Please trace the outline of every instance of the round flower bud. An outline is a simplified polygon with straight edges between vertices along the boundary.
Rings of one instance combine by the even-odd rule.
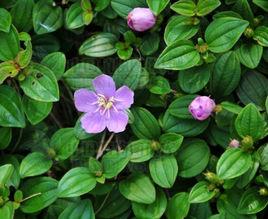
[[[229,146],[235,148],[236,148],[240,146],[240,142],[238,140],[234,139],[230,141]]]
[[[214,100],[207,96],[198,96],[190,104],[188,109],[189,111],[195,119],[202,121],[208,118],[212,113],[216,105],[215,104]]]
[[[127,20],[128,26],[132,29],[136,31],[142,32],[147,30],[151,28],[155,25],[156,21],[156,17],[155,16],[149,8],[134,8],[128,15]]]

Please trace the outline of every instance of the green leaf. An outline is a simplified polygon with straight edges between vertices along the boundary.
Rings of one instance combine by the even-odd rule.
[[[148,204],[152,204],[156,199],[156,192],[155,188],[150,179],[148,176],[141,174],[134,174],[136,175],[131,175],[128,179],[124,180],[119,183],[119,189],[122,195],[126,198],[132,201],[139,203]]]
[[[258,44],[264,47],[268,47],[268,27],[264,26],[260,26],[255,29],[253,39],[257,41]]]
[[[10,30],[11,25],[12,21],[11,15],[10,14],[6,9],[2,8],[0,8],[0,18],[1,16],[0,25],[0,31],[2,31],[8,33]]]
[[[196,5],[194,1],[192,0],[180,0],[171,5],[171,9],[177,13],[182,15],[189,16],[193,16],[195,15]]]
[[[134,59],[125,62],[118,67],[115,71],[113,75],[113,78],[117,86],[120,87],[124,85],[125,85],[134,90],[137,88],[140,78],[142,70],[141,62],[136,59]]]
[[[260,195],[258,190],[256,187],[252,187],[250,188],[244,192],[240,200],[238,207],[238,212],[242,214],[255,214],[265,209],[268,204],[268,201],[267,197],[263,196]]]
[[[191,41],[187,40],[180,40],[176,41],[167,47],[160,55],[157,60],[154,66],[155,68],[171,70],[180,70],[187,69],[193,67],[198,64],[200,60],[200,56],[194,45]]]
[[[46,172],[52,167],[52,163],[53,163],[50,159],[43,154],[38,152],[35,152],[28,154],[22,161],[20,165],[20,174],[21,178],[40,175]]]
[[[136,217],[140,219],[156,219],[161,218],[165,211],[167,206],[167,199],[164,192],[162,190],[158,190],[156,194],[156,199],[153,203],[148,205],[134,202],[132,202],[132,209]]]
[[[84,12],[82,8],[80,3],[78,2],[76,2],[70,6],[67,10],[65,16],[65,24],[66,28],[72,30],[72,29],[76,29],[80,27],[84,26],[83,13]]]
[[[94,209],[93,208],[91,200],[87,199],[83,199],[85,200],[81,200],[74,203],[70,203],[61,213],[58,218],[61,219],[86,219],[84,218],[91,219],[95,219]]]
[[[95,3],[95,7],[94,10],[98,12],[101,11],[102,11],[109,6],[110,2],[110,0],[101,0],[103,1],[95,0],[91,1]]]
[[[22,101],[23,105],[23,109],[27,117],[31,124],[35,125],[39,123],[45,119],[48,116],[52,109],[53,104],[50,102],[40,102],[32,99],[26,96],[24,96]]]
[[[118,152],[113,150],[105,154],[102,158],[101,162],[103,166],[103,171],[104,177],[108,179],[117,176],[126,166],[130,160],[130,154],[127,150],[125,151],[120,151]]]
[[[209,190],[208,186],[210,185],[208,183],[204,181],[199,181],[191,190],[189,196],[189,202],[192,203],[203,203],[208,201],[213,198],[216,194],[215,190]]]
[[[179,193],[178,193],[171,198],[168,203],[168,206],[166,211],[166,215],[168,219],[182,219],[186,217],[190,208],[190,204],[188,200],[189,199],[189,195],[187,193],[183,192]]]
[[[178,172],[178,165],[176,159],[173,155],[163,155],[156,158],[153,158],[149,163],[149,168],[151,176],[154,182],[161,187],[166,188],[171,188],[173,185],[176,179]]]
[[[87,88],[91,89],[93,88],[92,84],[92,80],[98,76],[102,73],[100,69],[97,67],[91,64],[87,63],[79,63],[69,69],[64,73],[63,78],[70,87],[74,90],[81,88]]]
[[[12,138],[12,130],[13,129],[9,128],[0,127],[0,150],[2,150],[6,148],[10,143]]]
[[[84,167],[77,167],[72,169],[71,169],[63,176],[59,182],[58,187],[58,197],[64,198],[71,197],[77,197],[87,193],[93,189],[96,185],[96,180],[93,175],[91,175],[88,169]]]
[[[207,84],[210,78],[211,73],[208,65],[204,65],[200,66],[194,67],[193,68],[185,70],[180,71],[178,78],[179,82],[179,84],[182,90],[187,93],[193,94],[203,89]]]
[[[76,137],[75,133],[74,128],[62,128],[53,134],[49,143],[50,147],[55,151],[55,159],[58,160],[65,160],[71,156],[76,150],[78,146],[79,142],[79,141]]]
[[[4,85],[3,85],[1,86],[0,87],[0,126],[9,127],[17,127],[21,128],[25,127],[25,120],[22,108],[22,104],[21,99],[18,93],[12,88],[8,86]]]
[[[217,58],[217,60],[212,71],[210,82],[210,89],[213,94],[217,97],[222,97],[230,95],[235,89],[238,85],[240,80],[241,74],[241,70],[239,61],[235,53],[235,52],[230,51]]]
[[[100,33],[92,36],[85,41],[83,43],[80,47],[79,50],[79,54],[81,55],[85,55],[91,57],[104,57],[112,55],[115,53],[116,53],[117,49],[116,50],[115,45],[117,41],[117,39],[115,35],[111,33]]]
[[[1,187],[5,186],[7,184],[11,177],[13,173],[14,169],[13,165],[11,164],[6,164],[1,166],[0,167],[0,183]]]
[[[204,16],[208,14],[214,10],[221,5],[221,2],[218,0],[199,0],[197,4],[197,13],[196,11],[197,16]]]
[[[133,9],[137,7],[146,7],[146,0],[111,0],[111,5],[113,10],[120,16],[124,18],[126,18],[127,17],[129,12]]]
[[[205,32],[205,39],[208,45],[208,49],[213,52],[216,53],[220,53],[225,52],[231,49],[239,39],[249,24],[249,22],[244,20],[233,17],[224,17],[216,19],[214,21],[210,23]]]
[[[180,134],[184,136],[185,137],[189,137],[196,136],[202,133],[208,127],[210,119],[203,121],[202,122],[194,119],[180,119],[173,116],[166,112],[163,118],[163,129],[164,131],[169,133],[172,132]]]
[[[232,179],[242,175],[243,174],[250,168],[252,164],[252,160],[251,155],[243,151],[239,148],[230,148],[223,153],[217,163],[217,169],[216,167],[217,175],[222,179]]]
[[[236,49],[236,53],[241,63],[245,66],[252,69],[256,68],[260,62],[263,52],[263,47],[259,45],[255,44],[242,44],[240,48],[237,51]]]
[[[246,105],[246,104],[253,103],[260,109],[263,110],[265,109],[265,102],[266,98],[268,95],[268,80],[266,77],[259,73],[254,71],[247,71],[243,76],[239,84],[239,86],[237,90],[237,94],[241,102]]]
[[[184,96],[178,97],[177,99],[172,102],[168,108],[167,112],[171,115],[177,118],[187,119],[191,119],[193,118],[188,109],[190,104],[197,96],[195,95],[186,95]]]
[[[260,165],[259,161],[255,160],[252,161],[254,161],[253,165],[249,168],[247,172],[246,172],[240,177],[239,178],[236,184],[237,187],[241,189],[247,186],[252,180],[255,176],[258,170]]]
[[[161,76],[156,76],[152,77],[148,86],[149,86],[149,88],[150,92],[154,94],[163,95],[167,94],[171,92],[171,88],[168,80],[165,78]]]
[[[243,108],[240,106],[236,104],[226,101],[222,102],[220,105],[223,109],[233,113],[235,114],[239,114]]]
[[[166,7],[169,4],[170,0],[146,0],[147,3],[149,7],[154,13],[155,15],[159,15]]]
[[[1,63],[0,64],[0,84],[1,84],[9,77],[13,77],[18,76],[16,75],[20,72],[19,71],[16,67],[15,63],[12,61],[6,61]]]
[[[10,201],[8,201],[8,202],[4,204],[5,205],[1,207],[0,210],[0,218],[11,219],[15,218],[14,217],[15,210],[14,208],[14,204]]]
[[[127,145],[126,150],[127,151],[131,154],[130,157],[130,161],[133,162],[137,163],[146,161],[152,158],[154,154],[154,152],[152,148],[152,141],[144,139],[142,139],[140,140],[134,141]]]
[[[178,134],[172,133],[168,133],[161,135],[159,139],[161,151],[165,153],[173,153],[177,151],[180,148],[184,138],[183,136]]]
[[[32,29],[33,25],[32,18],[32,13],[34,5],[34,1],[32,0],[17,0],[15,5],[12,8],[10,12],[12,17],[12,21],[13,23],[19,31],[23,31],[28,32]]]
[[[149,33],[151,34],[146,34],[142,39],[141,45],[140,46],[140,50],[143,56],[148,56],[153,54],[158,50],[160,42],[160,38],[159,34],[153,33]]]
[[[198,139],[188,139],[186,140],[185,140],[182,146],[178,151],[176,156],[179,168],[179,176],[183,177],[184,178],[190,178],[196,176],[205,170],[205,169],[208,164],[210,156],[210,150],[207,144],[204,140]]]
[[[64,53],[60,52],[54,52],[49,54],[42,59],[41,64],[49,68],[55,75],[58,81],[61,77],[62,77],[65,71],[66,62],[66,58]],[[57,60],[56,62],[54,61]]]
[[[266,123],[262,116],[254,104],[248,104],[238,115],[235,121],[235,127],[237,132],[242,138],[247,136],[251,136],[254,140],[258,140],[264,137],[265,133],[265,127]]]
[[[254,3],[265,11],[268,12],[268,2],[265,0],[253,0],[253,4]]]
[[[261,169],[265,171],[268,171],[268,146],[266,143],[266,145],[261,147],[258,151],[260,158]]]
[[[63,24],[63,13],[62,8],[58,6],[54,6],[55,3],[51,0],[40,0],[34,5],[33,12],[33,25],[34,29],[37,34],[41,34],[53,32],[60,28]]]
[[[39,177],[35,178],[31,178],[24,182],[21,188],[24,197],[31,197],[21,203],[20,210],[25,213],[34,213],[39,211],[47,207],[53,203],[57,198],[57,193],[58,195],[57,188],[58,183],[55,179],[48,177]]]
[[[52,71],[48,68],[42,65],[35,63],[34,63],[28,67],[30,68],[25,69],[25,73],[27,74],[26,79],[20,82],[20,86],[26,95],[31,98],[37,101],[44,102],[55,102],[59,100],[59,89],[57,81],[55,76]]]
[[[160,135],[160,128],[158,122],[154,116],[146,109],[141,107],[137,107],[135,108],[134,108],[130,111],[133,113],[134,119],[134,123],[131,124],[131,128],[134,133],[138,138],[143,139],[158,139],[158,138]]]
[[[1,47],[0,54],[0,61],[5,61],[12,60],[16,57],[18,53],[20,48],[19,43],[19,36],[17,31],[14,26],[11,26],[10,30],[7,33],[0,31],[0,49]]]
[[[24,45],[25,49],[21,50],[17,55],[15,61],[20,67],[20,69],[24,69],[25,68],[30,64],[32,57],[33,51],[32,49],[31,36],[24,32],[22,34],[21,32],[19,36],[20,40],[20,41],[24,41]]]
[[[104,218],[108,219],[118,217],[120,218],[120,215],[125,212],[130,208],[130,201],[124,198],[126,197],[122,196],[117,187],[111,191],[108,196],[109,197],[104,196],[100,201],[101,201],[100,205],[103,206],[99,212],[98,211],[97,217]],[[125,217],[121,218],[123,219]],[[103,205],[101,204],[104,203]]]
[[[171,18],[167,25],[165,29],[164,38],[165,42],[167,45],[171,45],[174,41],[181,40],[186,40],[192,38],[198,32],[199,28],[199,21],[196,17],[196,20],[192,19],[194,18],[183,16],[173,16],[175,17],[171,17]]]

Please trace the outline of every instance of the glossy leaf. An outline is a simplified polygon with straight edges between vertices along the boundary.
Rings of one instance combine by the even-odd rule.
[[[32,153],[27,155],[22,161],[20,165],[20,174],[21,178],[40,175],[46,172],[50,169],[52,165],[52,161],[47,157],[43,154],[38,152],[34,152]]]
[[[211,74],[211,73],[210,69],[208,65],[201,65],[203,66],[199,66],[195,67],[185,70],[180,71],[178,79],[180,87],[184,92],[192,94],[197,92],[201,90],[206,86],[209,81]]]
[[[4,149],[10,144],[12,136],[12,130],[11,128],[7,128],[1,127],[0,130],[0,150]]]
[[[151,176],[154,182],[158,185],[164,188],[171,188],[173,185],[176,179],[178,172],[178,165],[176,159],[173,155],[163,155],[161,156],[150,160],[149,164],[149,168]]]
[[[210,152],[209,148],[206,143],[206,142],[200,139],[189,139],[183,143],[183,145],[178,151],[176,156],[179,168],[179,176],[183,177],[184,178],[189,178],[195,176],[196,176],[201,173],[205,169],[208,164],[210,156]]]
[[[192,42],[187,40],[179,40],[170,45],[161,53],[156,62],[154,66],[155,68],[171,70],[182,70],[187,69],[193,67],[198,63],[200,59],[200,55],[199,54],[195,48]]]
[[[66,62],[66,58],[64,54],[64,53],[59,52],[55,52],[46,56],[42,59],[41,64],[49,68],[55,75],[58,81],[61,78],[65,71]],[[54,61],[57,60],[56,62]]]
[[[188,39],[192,38],[198,32],[199,26],[199,21],[198,19],[194,20],[193,18],[185,16],[175,16],[171,18],[167,25],[165,29],[164,38],[165,42],[167,45],[171,45],[174,41]]]
[[[59,182],[58,187],[58,197],[66,198],[67,197],[77,197],[81,195],[85,194],[92,190],[96,185],[96,179],[90,173],[88,169],[84,167],[77,167],[70,170],[63,176]]]
[[[145,7],[146,5],[146,0],[111,0],[111,5],[114,11],[120,16],[124,18],[127,17],[128,13],[133,9],[137,7]]]
[[[80,46],[79,50],[79,54],[81,55],[85,55],[91,57],[104,57],[112,55],[116,52],[115,44],[117,41],[117,39],[115,35],[111,33],[100,33],[95,35],[94,35],[89,38]]]
[[[55,3],[51,0],[40,0],[34,5],[33,12],[33,25],[34,29],[37,34],[41,34],[53,32],[60,28],[63,24],[63,13],[62,8],[58,6],[54,6]]]
[[[213,94],[217,97],[222,97],[227,96],[232,93],[238,85],[241,75],[241,70],[239,60],[234,52],[228,52],[218,58],[216,62],[212,71],[210,82],[210,87],[212,94]]]
[[[252,159],[250,154],[242,151],[241,149],[237,148],[233,148],[226,150],[221,156],[217,164],[217,175],[222,179],[231,179],[242,175],[243,174],[251,167],[252,163]]]
[[[27,117],[31,124],[35,125],[39,123],[45,119],[48,116],[52,109],[53,104],[50,102],[40,102],[32,99],[26,96],[24,96],[22,101],[23,105],[23,109]]]
[[[139,203],[148,204],[152,204],[156,199],[156,192],[155,188],[150,179],[148,176],[141,174],[137,174],[135,175],[131,175],[128,179],[121,181],[119,185],[119,189],[122,195],[126,198],[132,201]]]
[[[132,124],[131,125],[132,130],[137,137],[141,139],[157,139],[160,135],[160,128],[158,124],[158,122],[154,116],[147,110],[144,108],[139,107],[132,109],[132,111],[134,118],[134,123]]]
[[[199,181],[191,190],[189,196],[189,202],[192,203],[203,203],[208,201],[213,198],[216,194],[217,193],[213,190],[209,190],[209,185],[208,183],[204,181]]]
[[[128,86],[130,89],[134,90],[137,88],[140,78],[142,70],[140,61],[134,59],[125,62],[118,67],[115,71],[113,75],[113,78],[117,86],[120,87],[124,85]]]
[[[29,97],[37,101],[44,102],[55,102],[59,100],[59,89],[56,78],[52,71],[48,68],[42,65],[34,63],[34,64],[30,65],[25,71],[27,75],[27,76],[24,80],[20,82],[20,85],[25,94]]]
[[[188,200],[189,196],[187,193],[183,192],[179,193],[178,193],[171,198],[168,203],[168,205],[166,213],[167,218],[170,219],[176,218],[181,219],[186,217],[190,208],[190,204]]]
[[[196,5],[194,1],[192,0],[181,0],[179,1],[178,1],[171,5],[171,9],[179,14],[186,16],[193,16],[195,15]]]
[[[39,211],[45,208],[54,202],[57,198],[57,187],[58,183],[55,179],[48,177],[39,177],[35,178],[31,178],[24,182],[21,188],[22,191],[24,196],[25,197],[34,196],[22,202],[22,203],[20,208],[22,212],[27,213],[34,213]]]
[[[168,4],[170,0],[146,0],[147,3],[149,7],[154,13],[156,15],[160,14],[166,7]]]
[[[3,85],[1,86],[0,87],[0,125],[6,127],[17,127],[21,128],[25,127],[25,120],[22,108],[22,104],[21,99],[18,93],[12,88],[8,86],[4,85]]]
[[[235,126],[236,130],[241,137],[251,136],[254,140],[258,140],[264,137],[265,131],[265,126],[266,124],[262,116],[254,104],[248,104],[238,115],[235,122]]]
[[[216,53],[220,53],[225,52],[231,49],[239,39],[245,30],[249,23],[247,21],[240,19],[232,17],[225,17],[223,18],[219,18],[210,23],[206,30],[205,34],[205,38],[208,45],[208,49],[213,52]]]
[[[55,132],[51,138],[50,143],[49,143],[51,148],[55,151],[55,159],[58,160],[65,160],[71,156],[76,150],[78,146],[79,142],[79,141],[75,135],[74,129],[72,128],[62,128]]]
[[[0,25],[0,31],[2,31],[8,33],[10,30],[11,25],[12,21],[11,15],[10,14],[6,9],[2,8],[0,8],[0,18],[1,16]]]
[[[177,151],[180,148],[184,138],[183,136],[178,134],[172,133],[168,133],[161,135],[159,139],[161,151],[165,153],[173,153]]]
[[[134,141],[127,145],[126,150],[127,151],[130,153],[130,161],[133,162],[137,163],[146,161],[152,158],[154,154],[154,152],[152,146],[152,141],[144,139],[139,140],[135,141]]]

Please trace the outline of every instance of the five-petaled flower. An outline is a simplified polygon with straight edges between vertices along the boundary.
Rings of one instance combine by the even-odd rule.
[[[88,133],[99,133],[105,130],[106,126],[110,132],[118,133],[125,130],[128,123],[128,115],[126,111],[133,104],[134,100],[134,93],[131,89],[126,86],[123,86],[116,90],[116,86],[114,80],[110,76],[102,74],[94,79],[92,82],[95,92],[87,89],[80,89],[75,92],[74,97],[75,106],[78,111],[86,113],[81,117],[81,124],[83,129]]]

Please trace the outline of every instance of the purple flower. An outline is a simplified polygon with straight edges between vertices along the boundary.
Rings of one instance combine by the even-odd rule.
[[[110,132],[118,133],[124,131],[128,123],[128,115],[126,111],[133,104],[134,100],[134,92],[127,87],[128,86],[123,86],[117,90],[116,89],[115,83],[111,77],[107,75],[102,74],[94,79],[92,83],[95,90],[95,92],[84,89],[80,89],[75,92],[74,97],[75,106],[78,111],[86,113],[81,117],[81,123],[82,127],[86,132],[91,133],[100,133],[107,127]]]
[[[132,29],[136,31],[142,32],[147,30],[151,28],[155,25],[156,21],[156,17],[155,16],[149,8],[135,8],[129,13],[127,18],[128,26]]]
[[[207,96],[198,96],[190,104],[188,109],[194,118],[201,121],[207,119],[212,113],[216,105],[215,104],[214,100]]]
[[[229,144],[230,147],[237,148],[240,146],[240,142],[238,140],[234,139],[232,139]]]

